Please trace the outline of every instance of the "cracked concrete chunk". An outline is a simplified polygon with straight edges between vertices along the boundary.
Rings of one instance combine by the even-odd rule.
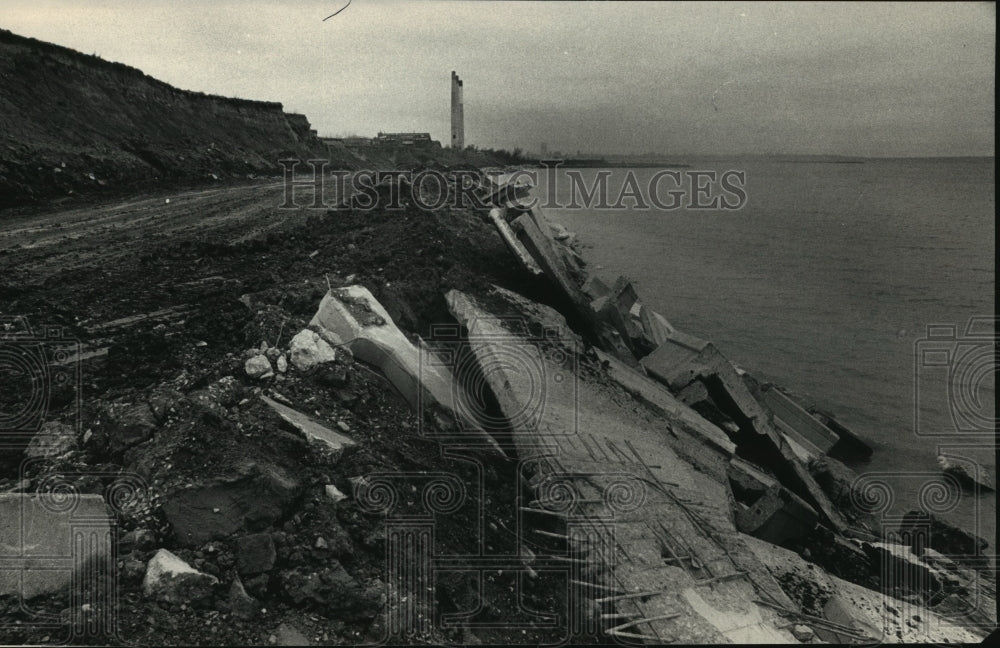
[[[816,526],[818,515],[808,504],[780,485],[773,485],[746,509],[738,512],[736,516],[737,527],[743,532],[778,545],[804,536]]]
[[[100,495],[79,495],[69,502],[44,494],[0,494],[0,595],[20,595],[25,599],[62,590],[78,582],[87,587],[111,555],[111,523],[104,500]]]
[[[261,399],[284,420],[296,429],[311,442],[318,442],[322,444],[328,449],[336,453],[340,453],[346,448],[357,445],[355,441],[333,430],[318,422],[313,418],[261,394]]]
[[[357,284],[327,292],[309,326],[319,326],[330,331],[342,339],[356,358],[379,368],[419,415],[440,414],[438,419],[457,433],[496,453],[502,453],[495,440],[483,431],[478,422],[463,408],[457,406],[456,390],[461,389],[444,363],[428,348],[417,348],[394,323],[389,314],[367,289]]]
[[[759,398],[774,414],[774,422],[780,431],[805,450],[806,456],[804,460],[825,455],[839,440],[838,435],[821,423],[776,387],[772,385],[763,385],[759,393]]]

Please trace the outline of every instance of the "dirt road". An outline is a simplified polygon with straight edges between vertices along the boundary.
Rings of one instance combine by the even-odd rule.
[[[297,222],[315,209],[281,209],[283,198],[283,183],[269,180],[265,183],[174,192],[162,191],[152,196],[118,200],[67,209],[58,209],[27,215],[0,218],[0,265],[4,270],[6,284],[35,283],[63,269],[70,269],[98,262],[110,264],[141,247],[178,238],[198,237],[224,244],[242,242]],[[296,203],[304,205],[311,204],[312,194],[308,186],[296,189]]]

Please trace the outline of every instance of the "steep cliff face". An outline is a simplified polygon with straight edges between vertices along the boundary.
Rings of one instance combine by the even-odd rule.
[[[326,152],[310,137],[307,117],[283,112],[281,103],[234,99],[181,90],[145,75],[142,71],[0,29],[0,208],[63,195],[169,181],[235,177],[280,171],[278,160],[284,157],[311,157]]]

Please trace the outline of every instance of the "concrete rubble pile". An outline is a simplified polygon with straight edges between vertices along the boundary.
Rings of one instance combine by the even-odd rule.
[[[278,605],[322,614],[370,630],[357,642],[378,643],[393,609],[408,609],[407,597],[434,599],[413,583],[387,582],[359,567],[360,547],[384,559],[392,538],[385,520],[365,519],[358,507],[381,430],[390,428],[407,443],[433,430],[435,442],[456,445],[491,468],[510,467],[521,487],[510,503],[520,576],[565,572],[568,610],[574,632],[631,643],[836,643],[978,641],[996,624],[995,581],[986,580],[985,541],[916,510],[888,530],[858,503],[857,476],[834,457],[863,455],[871,449],[829,414],[804,405],[778,386],[760,383],[730,362],[714,345],[677,329],[645,304],[624,276],[609,286],[589,273],[568,230],[521,204],[525,186],[482,184],[491,223],[529,281],[549,289],[546,305],[499,286],[440,294],[461,335],[450,341],[407,335],[370,290],[350,278],[310,294],[301,324],[285,334],[286,313],[277,304],[245,305],[256,313],[243,352],[230,353],[229,375],[192,379],[185,373],[138,394],[101,403],[83,435],[59,422],[40,427],[25,455],[42,467],[0,495],[0,597],[32,598],[106,583],[80,574],[113,574],[146,604],[168,611],[213,610],[250,625]],[[85,454],[116,462],[135,478],[134,508],[125,509],[113,490],[76,496],[69,507],[45,485]],[[291,645],[328,638],[306,635],[285,617],[274,620],[262,641]],[[99,490],[103,483],[85,476],[70,486]],[[377,400],[355,417],[359,398]],[[111,323],[126,328],[134,317]]]
[[[581,575],[588,574],[595,602],[622,606],[600,612],[627,637],[652,641],[709,641],[721,635],[734,641],[735,616],[743,615],[744,640],[789,641],[765,611],[794,609],[826,641],[904,640],[975,636],[933,610],[943,594],[919,588],[871,591],[881,585],[873,573],[899,560],[877,542],[884,531],[868,512],[858,510],[850,479],[829,477],[834,457],[866,457],[872,449],[827,412],[803,405],[776,385],[762,384],[736,367],[710,343],[680,331],[642,303],[628,279],[621,277],[610,287],[588,272],[568,243],[574,239],[561,225],[549,224],[538,208],[529,209],[511,201],[490,211],[490,220],[523,270],[550,285],[566,320],[553,310],[545,318],[567,332],[572,324],[581,337],[566,333],[564,355],[586,345],[610,381],[653,414],[652,421],[632,422],[621,408],[603,407],[595,386],[583,380],[580,394],[548,388],[542,425],[515,431],[514,440],[520,459],[538,458],[534,474],[529,476],[536,500],[526,519],[561,521],[562,550],[581,557]],[[849,598],[892,607],[905,595],[924,625],[879,625],[875,606],[855,611],[848,602],[811,615],[802,609],[802,591],[788,591],[788,575],[776,546],[814,547],[819,538],[834,550],[814,558],[827,569],[844,559],[858,570],[853,583],[817,570],[803,572],[810,585],[834,590],[837,602]],[[498,287],[509,312],[493,312],[471,296],[454,291],[447,295],[452,314],[468,329],[471,346],[483,367],[499,362],[489,340],[515,333],[503,328],[504,317],[526,318],[539,307]],[[647,498],[641,515],[616,515],[599,496],[610,483],[594,476],[610,469],[641,477]],[[618,538],[627,537],[614,558],[575,538],[575,525],[611,519]],[[524,409],[531,394],[522,377],[513,372],[489,380],[501,409],[512,414]],[[548,510],[545,495],[553,480],[570,483],[573,501],[588,503],[572,509],[574,515]],[[706,609],[688,587],[706,578],[719,585],[714,601],[729,613]],[[701,564],[716,565],[705,574],[694,573],[678,551],[664,548],[664,537],[679,537]],[[669,526],[690,517],[689,503],[713,521],[682,529]],[[538,362],[546,374],[568,370],[547,363],[549,341],[534,341],[540,350]],[[684,475],[693,467],[716,485],[698,484],[693,495]],[[723,547],[730,569],[724,569],[719,556],[698,551],[712,541]],[[995,617],[976,605],[973,615],[984,627],[995,626]],[[909,558],[924,569],[936,563],[932,550]],[[995,600],[995,590],[972,587],[960,591],[981,593],[988,603]],[[947,583],[962,580],[953,562]],[[759,573],[782,583],[772,592],[773,580],[756,579]],[[793,640],[803,640],[807,633],[795,631]],[[757,601],[749,608],[734,601]],[[728,496],[733,507],[719,506]]]

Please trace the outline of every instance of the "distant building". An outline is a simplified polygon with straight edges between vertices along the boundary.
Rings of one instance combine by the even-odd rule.
[[[433,142],[429,133],[412,132],[394,133],[387,133],[379,132],[376,138],[376,142],[380,144],[422,145],[428,145]]]
[[[546,157],[548,154],[548,147],[547,143],[543,142],[542,142],[540,147],[540,151],[541,157]]]
[[[348,137],[323,137],[319,139],[328,146],[333,146],[340,145],[348,147],[360,147],[373,145],[374,141],[372,138],[352,136]]]

